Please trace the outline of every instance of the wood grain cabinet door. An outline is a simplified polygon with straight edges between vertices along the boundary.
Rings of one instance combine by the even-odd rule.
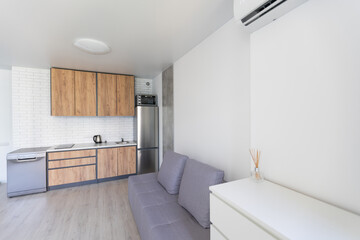
[[[94,149],[90,149],[92,150],[80,150],[70,151],[58,152],[54,152],[48,153],[48,160],[55,160],[70,159],[77,158],[92,157],[96,157],[96,150]]]
[[[98,160],[98,167],[97,165],[98,173],[98,178],[106,178],[113,177],[117,176],[117,163],[118,165],[117,158],[117,148],[107,148],[103,149],[98,149],[98,156],[97,154]]]
[[[49,170],[48,173],[48,185],[51,186],[61,185],[65,184],[95,180],[96,176],[95,165],[89,165],[87,166],[65,168],[64,168]]]
[[[98,73],[98,116],[117,116],[117,75],[110,74],[106,74]]]
[[[75,71],[75,108],[75,116],[96,116],[96,73],[80,71]]]
[[[135,100],[134,93],[134,76],[118,75],[117,78],[117,115],[122,116],[134,116],[134,104]]]
[[[51,116],[75,116],[75,110],[74,87],[74,70],[69,70],[52,68],[51,71]]]
[[[118,165],[117,173],[120,177],[122,175],[135,174],[136,172],[136,148],[135,146],[133,147],[124,147],[118,148],[118,162],[117,167]]]

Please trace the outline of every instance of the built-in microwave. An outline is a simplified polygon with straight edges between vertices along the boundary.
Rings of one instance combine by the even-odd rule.
[[[156,96],[157,95],[137,95],[135,100],[136,106],[142,106],[146,105],[155,106],[157,105]]]

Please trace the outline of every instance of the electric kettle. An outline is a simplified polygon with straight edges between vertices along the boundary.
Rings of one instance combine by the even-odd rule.
[[[98,144],[98,143],[102,143],[101,136],[100,135],[96,135],[93,137],[93,141]]]

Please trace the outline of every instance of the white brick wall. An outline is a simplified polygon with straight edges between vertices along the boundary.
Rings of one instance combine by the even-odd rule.
[[[18,67],[12,67],[12,97],[13,131],[13,149],[28,147],[47,146],[68,143],[82,143],[91,142],[93,135],[100,134],[104,140],[113,141],[123,138],[126,140],[133,140],[134,122],[132,117],[54,117],[50,115],[50,69],[38,69]],[[141,79],[135,78],[135,93],[152,94],[152,79]],[[149,86],[145,85],[149,81]]]

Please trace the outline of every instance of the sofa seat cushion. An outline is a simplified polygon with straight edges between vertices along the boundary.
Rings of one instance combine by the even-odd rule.
[[[188,158],[187,156],[176,153],[172,151],[167,151],[164,156],[162,164],[158,174],[158,180],[161,185],[166,189],[169,194],[178,194],[180,185],[186,161]]]
[[[157,173],[155,172],[153,173],[143,174],[139,175],[135,175],[131,176],[128,178],[130,180],[131,179],[130,183],[141,183],[156,182],[157,180]]]
[[[189,211],[195,218],[199,223],[199,224],[205,228],[210,228],[210,194],[209,187],[223,182],[224,172],[205,164],[199,162],[194,160],[189,159],[186,164],[180,187],[179,196],[178,200],[179,204]]]
[[[157,173],[150,173],[152,174],[138,175],[129,177],[128,182],[128,188],[130,205],[142,240],[148,240],[152,239],[156,240],[169,239],[203,239],[210,240],[209,229],[203,229],[191,215],[183,208],[178,203],[178,195],[170,195],[157,181]],[[179,238],[179,236],[188,236],[185,238]]]
[[[152,240],[164,239],[178,240],[182,240],[186,239],[187,240],[191,239],[196,240],[210,240],[210,233],[209,229],[202,228],[195,219],[191,218],[181,219],[165,225],[160,225],[153,228],[152,233]]]

